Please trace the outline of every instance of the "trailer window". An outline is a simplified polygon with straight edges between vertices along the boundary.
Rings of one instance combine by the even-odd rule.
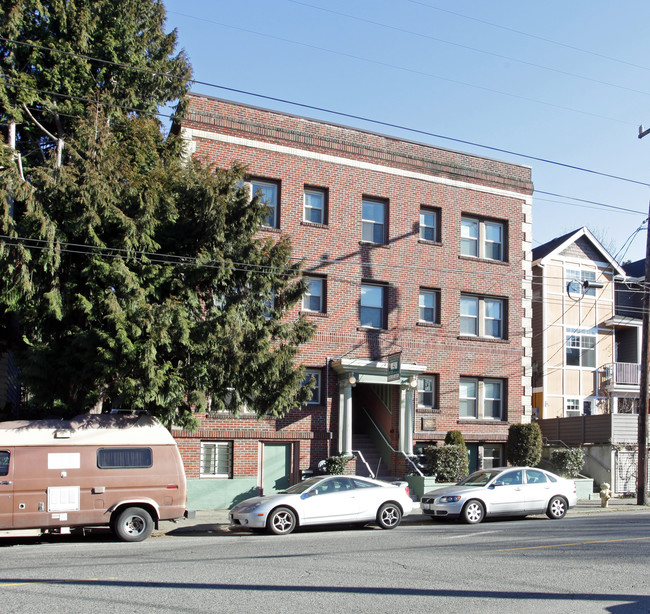
[[[0,476],[6,476],[8,475],[10,455],[9,451],[0,451]]]
[[[97,454],[97,466],[102,469],[127,468],[148,468],[152,466],[152,448],[99,448]]]

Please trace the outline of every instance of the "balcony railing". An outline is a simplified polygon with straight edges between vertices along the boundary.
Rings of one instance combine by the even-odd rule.
[[[640,363],[628,363],[618,362],[607,365],[608,376],[609,376],[612,385],[625,385],[638,386],[640,382]]]

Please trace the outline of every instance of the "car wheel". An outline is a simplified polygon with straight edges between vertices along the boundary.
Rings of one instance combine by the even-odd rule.
[[[278,535],[289,534],[294,530],[297,524],[295,513],[287,507],[281,507],[274,510],[270,515],[267,522],[267,528],[269,532]]]
[[[485,511],[483,504],[477,500],[471,500],[467,502],[462,511],[462,518],[465,523],[470,524],[475,524],[479,523],[484,519]]]
[[[554,496],[550,501],[547,508],[546,515],[551,519],[562,519],[566,515],[567,509],[567,502],[563,497],[559,496]]]
[[[402,516],[401,510],[397,504],[393,503],[384,503],[379,509],[377,515],[377,524],[383,529],[392,529],[400,524]]]
[[[131,542],[137,542],[142,541],[151,535],[153,528],[153,521],[151,516],[146,510],[136,507],[126,509],[120,513],[115,521],[112,525],[113,531],[118,538],[122,541]]]

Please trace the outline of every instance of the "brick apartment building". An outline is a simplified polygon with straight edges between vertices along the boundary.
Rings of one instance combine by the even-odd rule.
[[[198,432],[174,432],[186,464],[191,506],[203,508],[228,507],[242,496],[278,490],[294,482],[328,456],[339,453],[355,455],[347,469],[361,473],[368,471],[357,451],[376,448],[382,460],[369,462],[373,472],[388,476],[404,476],[408,471],[407,457],[444,438],[449,429],[463,432],[473,467],[502,464],[509,424],[530,420],[532,287],[530,282],[532,187],[530,168],[320,121],[193,94],[186,119],[178,126],[193,155],[224,169],[236,161],[246,165],[251,191],[261,190],[269,206],[269,217],[259,236],[291,235],[295,257],[304,258],[310,290],[299,309],[318,325],[314,338],[302,347],[299,359],[318,384],[312,402],[281,419],[209,414],[202,416]],[[401,368],[396,380],[387,379],[388,357],[400,354]]]

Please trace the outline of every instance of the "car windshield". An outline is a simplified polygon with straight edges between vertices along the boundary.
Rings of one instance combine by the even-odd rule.
[[[458,485],[475,486],[484,486],[500,473],[500,471],[488,471],[486,470],[473,473],[459,482],[458,481]]]
[[[320,482],[325,478],[321,476],[317,477],[312,477],[297,483],[282,492],[282,494],[300,494],[304,492],[316,484]]]

